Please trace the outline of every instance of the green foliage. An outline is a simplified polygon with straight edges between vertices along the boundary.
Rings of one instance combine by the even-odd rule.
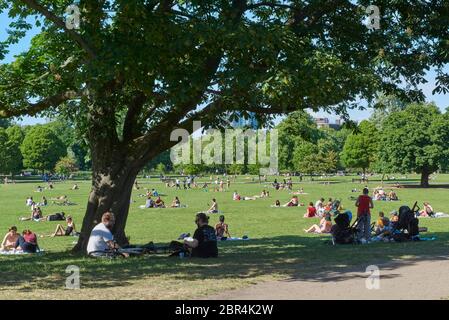
[[[449,159],[449,119],[447,114],[442,115],[437,107],[432,104],[410,104],[405,110],[391,114],[387,118],[384,123],[382,142],[379,155],[384,172],[390,173],[395,172],[415,172],[427,175],[434,172],[440,168],[447,166]]]
[[[22,155],[20,149],[20,145],[23,138],[23,134],[19,126],[13,126],[6,129],[0,128],[0,172],[7,174],[11,173],[16,175],[22,168]]]
[[[166,167],[163,163],[159,163],[156,167],[155,169],[158,173],[163,174],[166,172]]]
[[[358,128],[358,132],[348,136],[341,154],[342,160],[346,167],[356,169],[361,169],[365,172],[369,168],[376,162],[379,145],[379,133],[374,124],[366,120],[361,122]]]
[[[78,170],[75,159],[66,156],[58,160],[58,162],[56,163],[54,171],[59,174],[68,176]]]
[[[21,146],[22,155],[24,159],[23,163],[26,168],[30,168],[38,170],[53,170],[58,160],[62,157],[66,155],[67,151],[62,141],[54,133],[51,129],[41,125],[37,125],[28,130]]]
[[[292,170],[295,166],[294,154],[296,149],[301,145],[307,142],[316,143],[320,137],[320,133],[312,117],[304,111],[299,111],[291,114],[277,126],[278,132],[279,154],[279,166],[281,170]],[[304,156],[303,151],[299,151],[302,157]]]
[[[7,119],[0,118],[0,128],[8,128],[11,124],[11,122]]]

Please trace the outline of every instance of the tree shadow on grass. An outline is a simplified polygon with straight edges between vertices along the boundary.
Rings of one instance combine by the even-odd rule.
[[[326,243],[326,237],[292,235],[243,241],[219,242],[220,257],[216,259],[181,259],[164,255],[152,255],[136,258],[109,260],[89,258],[67,252],[59,253],[48,252],[39,256],[0,256],[0,291],[11,288],[48,289],[64,289],[66,278],[70,274],[65,272],[68,265],[79,266],[83,288],[104,288],[131,285],[135,280],[144,279],[150,281],[159,277],[178,281],[184,285],[191,281],[200,281],[204,279],[229,279],[246,280],[261,276],[279,276],[293,280],[301,279],[311,281],[337,281],[346,278],[351,270],[361,271],[360,266],[385,263],[393,268],[403,263],[402,257],[418,257],[412,261],[427,260],[438,260],[448,250],[448,233],[433,233],[438,237],[438,241],[430,241],[399,243],[375,243],[368,245],[333,246]]]

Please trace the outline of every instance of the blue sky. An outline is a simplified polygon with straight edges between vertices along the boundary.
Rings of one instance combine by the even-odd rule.
[[[428,83],[420,87],[423,91],[428,102],[433,101],[443,112],[449,105],[449,95],[432,95],[432,91],[435,86],[435,70],[430,70],[426,76]],[[27,49],[32,38],[39,30],[37,29],[33,29],[28,32],[26,37],[21,40],[18,44],[10,48],[10,53],[3,62],[4,64],[13,60],[15,55]],[[369,118],[372,112],[371,108],[364,110],[350,110],[349,113],[352,119],[358,121]],[[6,13],[0,13],[0,41],[4,40],[7,34],[6,31],[10,20]],[[43,123],[47,120],[43,118],[25,117],[24,119],[17,122],[27,125],[38,123]],[[311,113],[316,116],[322,116],[327,117],[334,121],[337,117],[333,114],[330,114],[323,112]],[[449,72],[449,66],[446,66],[446,72]]]

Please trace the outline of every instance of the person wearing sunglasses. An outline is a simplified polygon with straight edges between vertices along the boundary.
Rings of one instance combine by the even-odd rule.
[[[192,239],[188,239],[184,240],[184,243],[191,252],[191,257],[198,257],[203,258],[218,257],[217,237],[216,236],[215,229],[209,225],[209,217],[205,213],[201,212],[196,215],[195,223],[197,227]]]

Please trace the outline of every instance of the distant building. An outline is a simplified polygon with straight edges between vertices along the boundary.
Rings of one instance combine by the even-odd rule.
[[[330,123],[329,119],[327,118],[314,118],[314,120],[318,128],[331,128],[337,130],[339,130],[340,129],[342,124],[340,119],[338,119],[334,122],[336,123]]]

